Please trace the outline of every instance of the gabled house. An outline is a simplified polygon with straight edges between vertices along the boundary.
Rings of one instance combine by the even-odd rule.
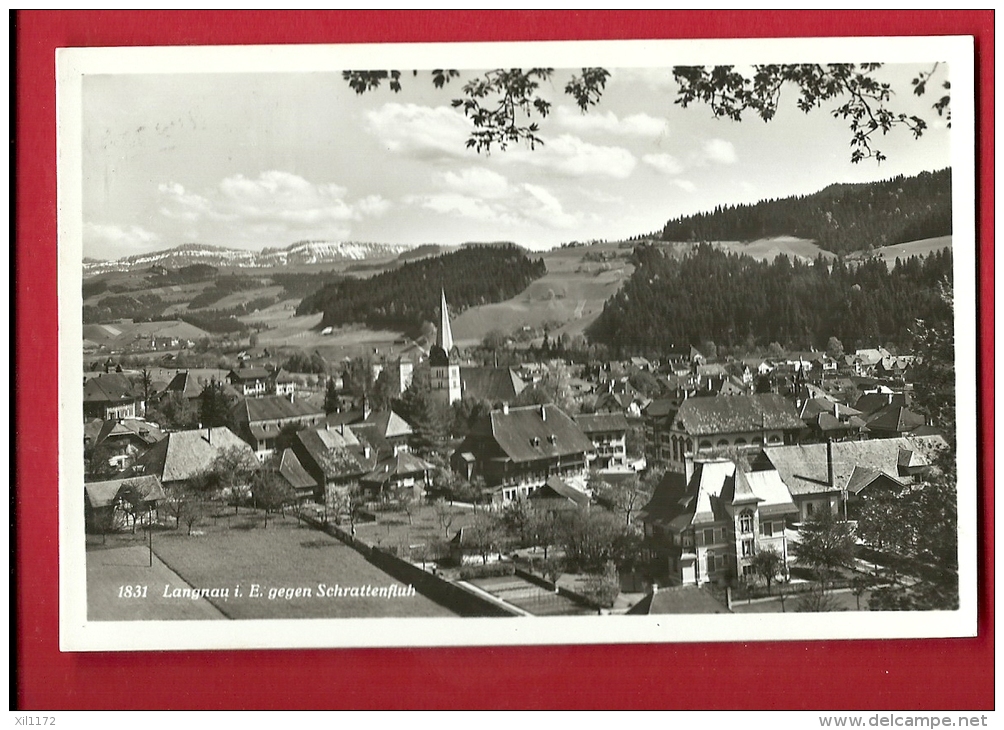
[[[360,485],[375,497],[386,499],[411,501],[421,499],[430,483],[434,466],[415,455],[404,451],[392,455],[378,462],[374,470],[360,478]]]
[[[804,426],[793,404],[778,394],[757,394],[690,398],[684,400],[670,422],[668,444],[660,444],[664,461],[671,470],[683,471],[688,455],[698,456],[712,454],[716,449],[758,447],[769,444],[792,443]]]
[[[114,453],[110,458],[112,462],[121,469],[155,444],[165,436],[164,432],[155,424],[140,419],[116,419],[101,422],[100,429],[91,442],[90,447],[97,448],[108,445]]]
[[[323,503],[328,485],[345,486],[357,481],[376,467],[376,458],[370,446],[359,439],[349,426],[325,426],[300,430],[294,439],[292,448],[303,467],[316,482],[315,501]]]
[[[492,404],[512,403],[516,398],[527,386],[526,382],[512,368],[500,367],[486,367],[460,366],[460,373],[462,398],[475,400],[486,401]]]
[[[87,532],[105,532],[114,528],[116,519],[116,511],[122,509],[126,502],[138,512],[155,511],[166,496],[159,479],[155,476],[135,476],[128,478],[85,483],[84,487],[85,505],[85,528]]]
[[[753,578],[752,559],[758,551],[768,548],[775,550],[787,566],[788,546],[785,531],[787,519],[798,512],[779,472],[768,465],[750,466],[745,459],[697,458],[684,474],[668,471],[640,515],[645,528],[645,536],[656,555],[664,563],[672,582],[686,585],[697,585],[737,577]]]
[[[106,373],[85,380],[83,386],[83,410],[84,418],[99,418],[103,420],[130,419],[141,417],[145,412],[145,404],[140,394],[126,376],[120,373]]]
[[[266,395],[270,389],[270,382],[273,372],[263,368],[257,368],[250,367],[231,370],[227,376],[227,382],[236,389],[242,397],[256,397]]]
[[[722,603],[707,589],[696,585],[681,585],[655,589],[627,611],[628,615],[694,614],[719,614],[732,612],[726,605]]]
[[[887,405],[868,416],[866,421],[868,430],[874,438],[885,438],[905,435],[926,424],[926,420],[923,415],[916,413],[901,405]]]
[[[414,430],[409,423],[391,409],[370,412],[364,411],[357,413],[357,417],[344,422],[352,426],[353,431],[376,450],[378,458],[383,459],[391,457],[398,453],[409,451],[409,444],[414,434]],[[337,414],[332,414],[327,418],[330,424]]]
[[[553,514],[573,510],[583,510],[589,508],[591,500],[587,493],[571,485],[556,475],[548,478],[544,485],[528,496],[528,500],[538,508],[547,513]]]
[[[198,408],[201,394],[204,388],[204,383],[200,383],[194,375],[187,371],[178,371],[160,395],[164,396],[175,393],[188,400],[191,405]]]
[[[278,474],[289,486],[294,492],[298,502],[305,502],[313,499],[317,488],[317,482],[306,470],[300,462],[292,448],[285,448],[278,457]]]
[[[802,522],[821,510],[828,510],[835,515],[853,514],[858,497],[875,484],[891,486],[895,483],[911,483],[923,478],[938,451],[948,445],[941,435],[893,438],[777,446],[764,448],[764,456],[777,470],[790,492],[798,511],[798,520]],[[877,481],[879,472],[886,477]]]
[[[212,469],[218,456],[227,449],[237,449],[256,460],[252,447],[226,427],[216,427],[174,432],[168,434],[137,459],[137,464],[142,467],[145,474],[157,476],[166,489],[176,485],[183,485],[204,471]]]
[[[590,469],[607,470],[627,470],[626,435],[629,426],[626,418],[620,413],[598,413],[596,414],[582,414],[575,417],[575,422],[592,443],[593,451],[589,458]]]
[[[541,405],[493,410],[479,421],[455,452],[451,462],[455,471],[482,477],[488,487],[500,487],[503,502],[527,496],[540,487],[552,476],[584,479],[588,468],[587,456],[593,448],[592,443],[571,418],[554,404]]]
[[[276,448],[278,438],[284,429],[298,429],[318,424],[326,420],[323,408],[311,405],[308,401],[297,401],[291,396],[244,397],[233,406],[232,413],[238,434],[253,447],[260,460],[272,454]]]

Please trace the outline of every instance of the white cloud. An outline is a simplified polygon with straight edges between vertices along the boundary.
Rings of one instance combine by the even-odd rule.
[[[89,246],[110,247],[142,248],[158,242],[161,238],[155,233],[136,225],[123,226],[112,224],[85,223],[83,229],[83,237],[85,245]]]
[[[676,175],[682,172],[684,168],[678,159],[671,155],[664,153],[648,154],[643,156],[642,161],[664,175]]]
[[[574,132],[582,134],[596,132],[642,137],[659,137],[669,133],[667,121],[642,113],[628,116],[622,119],[610,111],[603,113],[592,111],[584,113],[563,106],[558,108],[555,117],[558,124]]]
[[[377,109],[366,113],[367,129],[390,151],[420,158],[453,158],[470,156],[465,147],[472,125],[460,112],[448,107],[429,107],[411,104],[388,103]]]
[[[637,163],[636,159],[626,148],[594,145],[571,135],[562,135],[556,138],[546,140],[544,145],[534,150],[520,150],[499,158],[503,162],[512,162],[516,161],[543,168],[568,177],[606,177],[616,179],[624,179],[630,176]]]
[[[723,164],[733,164],[738,161],[738,158],[733,144],[723,139],[715,138],[705,142],[703,146],[703,151],[706,158],[711,161]]]
[[[688,180],[682,179],[676,179],[672,181],[673,184],[687,192],[694,192],[696,189],[696,185],[692,182]]]
[[[186,191],[182,185],[173,182],[157,186],[162,198],[161,212],[168,217],[191,221],[229,222],[238,224],[274,226],[280,229],[313,229],[360,219],[364,216],[377,216],[387,211],[391,205],[379,196],[369,196],[353,203],[346,200],[347,189],[334,183],[314,183],[292,173],[274,170],[261,173],[257,178],[249,178],[239,174],[224,179],[204,195]]]
[[[506,184],[504,189],[499,186],[488,189],[462,191],[459,186],[462,175],[450,177],[448,173],[440,178],[443,183],[457,188],[445,192],[407,196],[403,202],[440,214],[503,226],[540,225],[554,229],[567,229],[582,222],[578,216],[565,211],[559,199],[544,187],[525,183],[517,185]],[[497,176],[504,183],[505,178]]]
[[[565,212],[561,203],[556,197],[543,187],[524,183],[523,188],[529,195],[526,206],[523,210],[524,216],[538,223],[543,223],[554,228],[573,228],[578,222],[576,216]]]
[[[471,167],[459,171],[442,173],[437,179],[446,188],[461,193],[469,194],[481,199],[497,199],[510,195],[512,191],[508,181],[505,176],[482,167]]]

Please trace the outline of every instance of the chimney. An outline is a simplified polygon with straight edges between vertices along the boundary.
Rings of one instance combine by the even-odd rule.
[[[211,444],[212,443],[211,436],[212,432],[212,428],[210,426],[207,430],[206,438],[207,442]]]
[[[650,585],[650,591],[649,591],[651,595],[655,595],[658,591],[659,587],[657,582],[653,581]]]
[[[839,403],[835,401],[834,406],[834,415],[835,419],[839,421]]]
[[[503,402],[502,407],[502,412],[504,415],[508,415],[509,411],[509,406],[508,402]]]
[[[831,487],[834,485],[832,448],[832,440],[828,438],[826,441],[827,469],[827,485]]]
[[[546,405],[542,404],[540,407],[540,412],[542,421],[546,421]]]
[[[690,452],[684,453],[685,471],[685,478],[688,485],[694,473],[694,455]]]

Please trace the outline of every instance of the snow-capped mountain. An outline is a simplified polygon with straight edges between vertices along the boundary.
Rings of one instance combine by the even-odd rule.
[[[266,248],[259,251],[253,251],[201,244],[184,244],[171,249],[145,254],[134,255],[110,261],[83,260],[83,271],[84,275],[94,275],[111,271],[126,271],[158,265],[173,268],[178,268],[195,264],[205,264],[217,267],[234,267],[257,268],[310,264],[395,256],[413,247],[407,245],[351,242],[315,241],[299,241],[285,248]]]

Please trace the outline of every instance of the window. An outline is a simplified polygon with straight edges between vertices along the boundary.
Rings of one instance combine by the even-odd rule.
[[[715,541],[714,532],[714,528],[704,529],[704,544],[713,544]]]
[[[720,439],[717,443],[718,448],[719,447],[726,447],[730,444],[729,443],[727,439]]]
[[[752,533],[753,529],[753,515],[747,512],[740,515],[739,520],[739,524],[740,532],[744,534]]]
[[[705,439],[700,441],[699,446],[700,449],[712,448],[713,444],[710,440]]]
[[[766,537],[773,537],[773,523],[767,522],[760,522],[760,535]]]
[[[773,533],[776,535],[783,535],[785,528],[785,523],[782,521],[777,521],[773,523]]]
[[[806,504],[806,514],[811,516],[814,512],[814,507],[815,507],[814,503],[810,502]]]
[[[709,552],[708,551],[706,561],[707,559],[707,573],[713,573],[715,570],[715,557],[713,553]]]
[[[742,540],[742,557],[752,557],[754,554],[754,540]]]
[[[752,566],[746,565],[742,569],[742,574],[744,578],[748,578],[754,575],[754,571]]]
[[[694,543],[694,538],[692,533],[688,532],[683,535],[683,547],[688,548],[692,548]]]

